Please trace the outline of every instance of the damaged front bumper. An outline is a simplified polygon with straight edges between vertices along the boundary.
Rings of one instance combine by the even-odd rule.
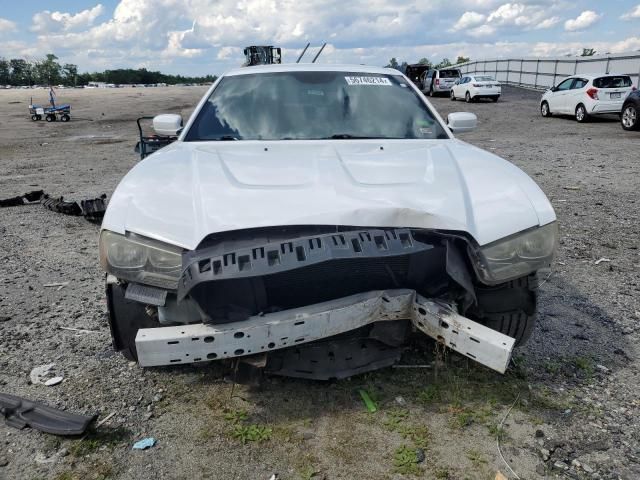
[[[295,346],[342,334],[376,322],[392,322],[409,319],[415,328],[455,351],[503,374],[509,363],[515,340],[456,313],[455,305],[436,299],[427,299],[409,288],[365,292],[308,306],[253,316],[245,320],[215,325],[202,323],[154,328],[141,328],[138,332],[135,341],[139,363],[143,366],[154,366],[178,364],[247,356]]]

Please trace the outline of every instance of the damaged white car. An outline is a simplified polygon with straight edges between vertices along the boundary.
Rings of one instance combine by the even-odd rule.
[[[158,134],[179,135],[178,140],[137,164],[120,182],[108,206],[100,234],[100,260],[107,273],[108,310],[114,348],[146,367],[228,359],[262,368],[269,373],[316,379],[340,378],[393,364],[399,360],[403,345],[412,332],[424,332],[447,346],[498,371],[505,372],[513,347],[525,342],[533,330],[536,308],[536,271],[549,267],[557,245],[556,216],[548,199],[532,179],[508,161],[456,139],[452,133],[474,129],[477,118],[470,113],[451,113],[446,124],[411,81],[395,70],[374,67],[295,64],[241,68],[223,75],[208,91],[184,128],[177,115],[160,115],[153,121]]]

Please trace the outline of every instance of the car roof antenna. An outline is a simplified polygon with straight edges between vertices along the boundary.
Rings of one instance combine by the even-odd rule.
[[[320,49],[316,55],[313,59],[311,63],[315,63],[316,59],[319,57],[326,45],[326,42],[325,42]]]
[[[302,58],[306,52],[309,46],[310,46],[310,42],[309,41],[303,50],[302,53],[301,53],[296,61],[296,63],[299,63]]]

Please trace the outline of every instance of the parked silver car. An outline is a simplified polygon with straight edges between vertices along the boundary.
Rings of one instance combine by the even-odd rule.
[[[429,94],[429,96],[433,96],[439,93],[444,93],[449,94],[450,89],[461,76],[460,70],[455,68],[449,68],[445,69],[431,69],[424,73],[422,77],[421,86],[422,91]]]

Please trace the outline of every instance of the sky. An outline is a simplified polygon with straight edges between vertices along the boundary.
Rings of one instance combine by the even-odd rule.
[[[411,63],[425,57],[435,63],[446,57],[453,60],[460,55],[475,59],[531,56],[577,55],[583,47],[595,48],[598,53],[640,51],[640,0],[576,1],[554,0],[523,0],[507,2],[503,0],[132,0],[32,0],[25,1],[0,0],[0,57],[39,59],[49,52],[57,55],[62,63],[77,63],[80,72],[132,67],[185,75],[220,74],[243,63],[242,48],[247,45],[273,45],[283,47],[284,62],[293,62],[308,41],[312,44],[306,58],[310,60],[322,43],[328,42],[319,62],[386,65],[391,57]]]

